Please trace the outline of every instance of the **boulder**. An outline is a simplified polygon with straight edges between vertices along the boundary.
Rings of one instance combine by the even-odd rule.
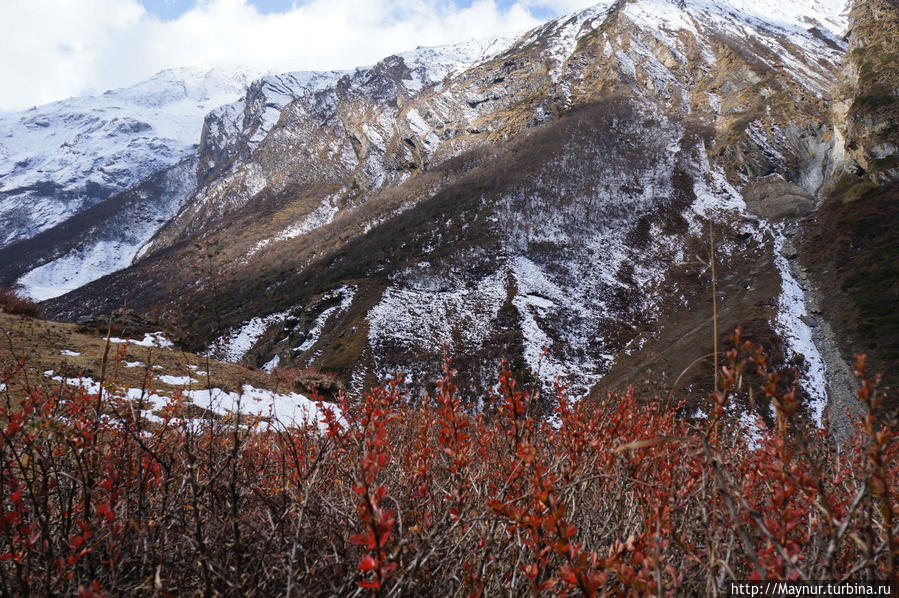
[[[800,187],[785,180],[778,175],[771,175],[766,177],[759,178],[745,186],[742,192],[744,200],[750,213],[769,220],[778,220],[789,217],[799,217],[809,214],[815,207],[815,200],[809,193]]]

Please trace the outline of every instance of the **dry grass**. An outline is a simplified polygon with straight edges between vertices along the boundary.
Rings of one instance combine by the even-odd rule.
[[[74,324],[61,323],[0,313],[0,361],[24,360],[31,383],[42,381],[55,384],[51,376],[63,376],[68,378],[87,377],[99,381],[107,338],[77,332]],[[154,375],[153,385],[159,394],[171,395],[183,386],[164,383],[158,376],[191,376],[198,382],[193,388],[220,388],[227,391],[237,391],[244,383],[259,388],[279,392],[293,391],[284,382],[262,371],[250,369],[243,365],[219,362],[176,348],[147,347],[129,344],[120,362],[114,359],[123,345],[110,342],[109,363],[106,379],[120,386],[141,388],[148,370]],[[126,362],[140,362],[141,366],[127,367]],[[23,391],[14,387],[10,390],[15,394]],[[197,371],[207,372],[198,376]],[[64,354],[64,351],[78,355]]]

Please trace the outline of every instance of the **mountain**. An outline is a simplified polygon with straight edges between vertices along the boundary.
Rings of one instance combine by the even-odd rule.
[[[20,285],[26,294],[37,300],[56,297],[108,274],[127,267],[154,235],[178,210],[196,186],[196,157],[187,156],[171,166],[162,169],[128,188],[76,213],[59,223],[29,238],[0,249],[0,282]]]
[[[29,237],[184,158],[195,148],[203,118],[209,110],[240,95],[248,84],[244,75],[215,69],[182,68],[165,71],[148,80],[128,88],[109,91],[101,95],[73,98],[3,117],[0,121],[0,218],[4,232],[0,247]]]
[[[0,249],[39,235],[194,154],[205,114],[211,109],[244,94],[248,84],[245,74],[218,69],[182,68],[165,71],[132,87],[110,91],[101,95],[73,98],[0,118],[0,231]],[[12,277],[11,262],[25,261],[14,273],[16,277],[63,255],[65,259],[23,281],[33,296],[42,299],[60,294],[95,279],[89,274],[98,269],[101,275],[130,264],[130,247],[142,244],[158,227],[151,224],[157,220],[167,221],[180,204],[164,201],[150,209],[151,214],[135,213],[127,217],[133,231],[120,230],[104,240],[105,247],[89,243],[90,231],[79,229],[74,243],[59,238],[73,232],[71,224],[46,240],[21,247],[5,260],[5,279]],[[90,218],[94,224],[111,211],[108,205]],[[146,220],[139,228],[137,220]]]
[[[49,314],[62,318],[108,313],[124,303],[189,331],[187,347],[268,369],[277,364],[333,370],[355,391],[399,370],[416,386],[449,353],[471,387],[485,397],[501,358],[507,358],[522,380],[550,392],[556,379],[581,394],[666,376],[676,388],[710,388],[708,356],[738,325],[771,349],[773,363],[788,376],[799,374],[806,419],[816,426],[827,414],[843,434],[841,415],[853,396],[850,354],[869,339],[867,314],[883,314],[887,331],[871,353],[878,365],[890,364],[896,333],[891,326],[895,203],[890,181],[894,180],[895,73],[889,41],[897,7],[889,0],[873,3],[744,1],[634,0],[605,3],[556,19],[518,37],[407,51],[356,71],[273,75],[250,84],[243,98],[207,113],[195,154],[181,164],[185,177],[158,174],[114,198],[122,204],[141,205],[140,195],[164,197],[154,189],[179,187],[166,202],[173,214],[155,229],[132,265],[43,304]],[[865,242],[880,264],[874,288],[845,282],[863,269],[856,239],[839,236],[858,222],[859,212],[843,213],[845,192],[864,198],[865,218],[880,217],[878,227]],[[23,265],[0,276],[56,285],[52,267],[39,276]],[[37,254],[20,243],[4,250],[22,258]],[[850,312],[860,317],[861,328],[840,324]],[[767,404],[746,405],[769,419]],[[717,271],[713,306],[711,259]],[[833,284],[843,299],[829,303]],[[886,299],[864,303],[884,290]]]
[[[81,122],[87,104],[94,113],[108,107],[97,107],[98,100],[120,104],[128,101],[135,116],[147,106],[155,107],[151,115],[143,114],[146,120],[154,118],[180,135],[181,145],[157,154],[159,140],[142,137],[130,140],[95,127],[96,122],[77,138],[79,144],[93,150],[80,161],[67,162],[64,151],[50,152],[43,162],[31,160],[41,172],[50,172],[44,163],[65,166],[50,173],[52,192],[47,201],[51,208],[62,208],[58,181],[103,178],[110,172],[109,160],[122,162],[119,174],[130,176],[129,182],[141,181],[93,205],[69,206],[75,212],[59,215],[60,223],[14,245],[0,246],[0,281],[7,284],[18,283],[30,297],[41,300],[55,297],[125,267],[142,252],[161,226],[176,214],[186,198],[211,177],[208,172],[232,158],[249,153],[277,122],[281,111],[288,102],[332,86],[344,73],[297,72],[264,77],[247,86],[243,75],[192,69],[169,70],[135,87],[105,94],[100,98],[72,100],[62,108],[51,105],[46,112],[72,110],[61,120]],[[407,83],[417,89],[471,63],[500,42],[495,40],[410,52],[402,55],[416,69],[415,80]],[[19,210],[31,200],[32,188],[27,187],[9,200],[10,210]],[[215,105],[241,87],[247,88],[244,96],[203,116],[209,105]],[[202,142],[200,168],[191,152],[197,148],[197,141]],[[186,107],[184,93],[205,103]],[[44,205],[38,200],[38,211],[29,210],[29,217],[38,217]],[[178,163],[163,168],[172,157],[182,157]],[[127,144],[132,151],[121,153],[121,146]],[[7,187],[19,180],[11,176]],[[369,69],[358,69],[360,77]],[[80,179],[72,171],[80,168]]]

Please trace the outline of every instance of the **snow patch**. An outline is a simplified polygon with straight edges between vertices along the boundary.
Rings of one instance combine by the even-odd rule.
[[[559,18],[549,26],[556,27],[552,34],[551,43],[547,50],[547,55],[555,64],[550,74],[553,81],[557,82],[561,78],[565,61],[572,55],[580,38],[589,31],[591,31],[599,16],[605,13],[615,2],[604,1],[590,8],[570,16]]]
[[[822,428],[824,411],[827,404],[827,387],[826,368],[824,359],[814,341],[814,332],[804,319],[808,313],[803,289],[793,273],[788,260],[782,253],[786,240],[783,230],[772,226],[774,234],[774,262],[781,275],[782,285],[775,325],[786,344],[789,357],[802,357],[806,366],[800,375],[800,383],[808,399],[807,406],[817,426]]]
[[[211,343],[207,355],[228,362],[238,362],[248,353],[268,328],[276,323],[281,322],[289,315],[290,309],[263,317],[256,317],[229,331]]]
[[[275,355],[272,359],[262,366],[262,369],[270,374],[280,363],[280,355]]]
[[[739,413],[737,419],[737,423],[744,435],[746,441],[746,445],[749,450],[757,450],[761,448],[763,437],[762,428],[758,426],[764,426],[763,420],[756,414],[744,410]],[[733,415],[734,408],[728,409]]]
[[[262,426],[267,427],[276,423],[283,426],[300,425],[315,425],[323,434],[327,429],[325,412],[330,411],[335,415],[338,422],[343,422],[342,414],[336,406],[324,403],[317,403],[298,393],[277,393],[247,385],[243,385],[240,393],[225,391],[219,388],[199,390],[185,390],[180,393],[181,400],[222,415],[229,415],[238,412],[242,414],[263,419]],[[152,411],[160,409],[170,402],[172,398],[164,395],[147,393],[139,388],[130,388],[123,391],[111,391],[114,396],[143,402],[143,416],[159,420],[151,416]],[[89,377],[75,378],[65,378],[57,376],[52,379],[63,383],[69,386],[83,388],[88,394],[98,394],[101,385]],[[5,390],[5,386],[0,384],[0,391]]]
[[[452,45],[429,47],[420,47],[413,50],[397,54],[412,72],[411,77],[402,81],[406,89],[416,93],[425,88],[464,71],[473,65],[490,59],[509,47],[515,40],[517,36],[473,40]]]
[[[368,312],[369,343],[375,348],[386,344],[394,345],[439,347],[445,343],[449,351],[458,350],[457,345],[474,348],[479,347],[489,334],[492,322],[506,297],[506,275],[499,271],[475,281],[456,280],[449,282],[415,272],[408,272],[409,276],[415,278],[409,286],[390,285],[384,292],[378,304]]]
[[[273,237],[261,240],[254,245],[247,253],[246,258],[248,258],[272,243],[286,240],[298,237],[309,233],[331,222],[338,211],[337,200],[337,196],[330,196],[325,198],[319,206],[313,211],[304,217],[298,222],[285,229]]]
[[[298,393],[280,394],[243,384],[241,393],[223,391],[218,388],[203,390],[189,390],[182,393],[183,397],[190,400],[194,405],[222,414],[239,413],[262,418],[270,418],[284,425],[317,425],[319,430],[324,433],[327,429],[325,410],[330,410],[340,419],[340,412],[337,407],[323,403],[317,403]]]
[[[332,316],[345,311],[352,303],[355,296],[356,286],[344,286],[323,295],[321,300],[326,301],[331,300],[337,297],[341,297],[341,303],[326,309],[317,317],[312,327],[308,332],[304,341],[300,346],[294,348],[294,352],[301,353],[311,349],[318,340],[327,322]]]
[[[174,386],[185,386],[198,383],[198,382],[189,376],[179,376],[165,375],[161,375],[156,378],[166,384]]]
[[[142,340],[125,339],[117,337],[110,337],[110,343],[127,343],[133,346],[153,347],[162,348],[170,348],[174,347],[174,343],[165,337],[165,333],[161,331],[150,333],[146,333]]]

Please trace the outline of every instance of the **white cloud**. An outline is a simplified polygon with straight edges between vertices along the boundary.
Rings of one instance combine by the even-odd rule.
[[[559,15],[571,13],[597,4],[599,0],[592,1],[586,0],[520,0],[526,7],[534,9],[547,11],[553,14]]]
[[[15,0],[0,3],[0,111],[18,110],[68,97],[132,84],[169,67],[196,65],[243,65],[259,71],[321,70],[372,64],[387,55],[422,45],[435,45],[517,32],[538,25],[534,10],[550,10],[557,13],[589,5],[589,0],[519,0],[502,8],[493,0],[477,0],[463,8],[448,0],[310,0],[285,13],[261,14],[246,0],[199,0],[196,6],[173,21],[161,21],[145,11],[136,0]]]

